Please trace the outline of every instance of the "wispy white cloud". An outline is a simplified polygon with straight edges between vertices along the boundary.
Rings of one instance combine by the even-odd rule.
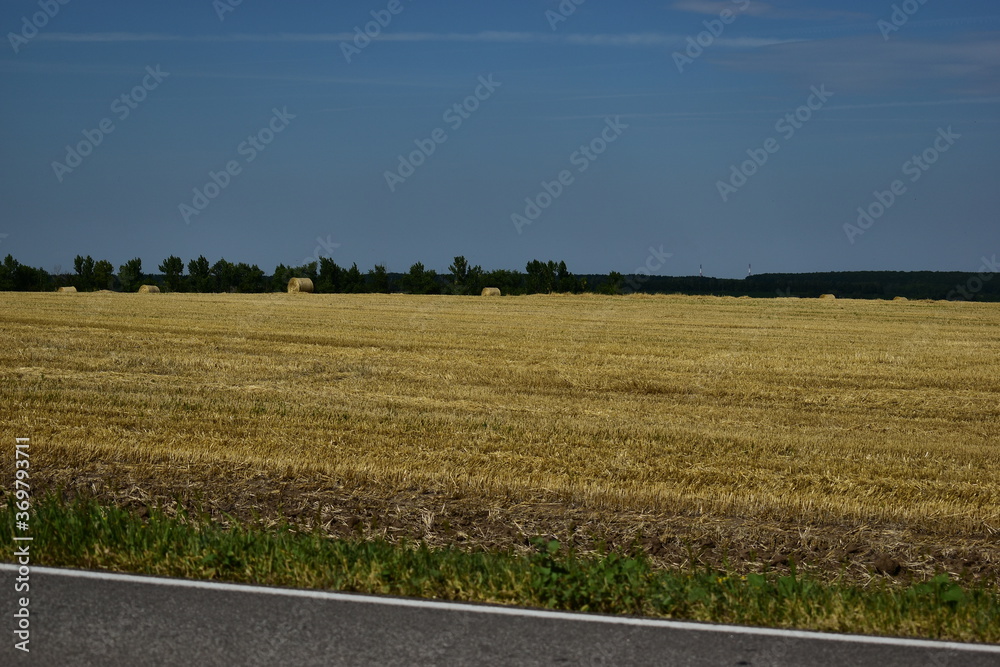
[[[718,15],[724,11],[753,16],[775,19],[826,21],[827,20],[868,20],[871,16],[865,13],[817,8],[806,8],[792,5],[784,7],[769,3],[753,0],[736,2],[732,0],[677,0],[670,6],[673,10],[709,15]]]
[[[663,112],[616,112],[615,115],[627,119],[677,119],[681,120],[714,119],[722,119],[743,116],[752,116],[761,115],[772,116],[786,113],[789,109],[774,107],[744,108],[735,106],[730,108]],[[956,98],[845,105],[832,105],[824,107],[824,111],[847,111],[892,108],[909,108],[993,104],[1000,103],[1000,97],[991,97],[987,98]],[[546,120],[568,121],[573,120],[594,120],[608,117],[609,113],[596,113],[597,114],[562,115],[544,116]]]
[[[524,32],[483,31],[475,33],[440,33],[418,32],[384,33],[375,40],[386,42],[452,42],[518,44],[562,44],[601,47],[673,47],[684,42],[686,35],[653,32],[592,34],[575,33],[555,34]],[[105,32],[101,33],[64,33],[54,32],[39,35],[38,39],[55,42],[75,43],[158,42],[190,42],[223,43],[256,42],[315,43],[351,41],[356,36],[352,33],[295,33],[196,35],[191,36],[156,33]],[[789,39],[761,38],[748,37],[738,38],[723,38],[715,40],[716,47],[737,49],[754,48],[796,41]]]
[[[774,7],[768,3],[749,0],[745,6],[741,3],[736,3],[731,0],[677,0],[672,5],[673,10],[710,15],[718,15],[724,11],[757,16],[768,14],[774,11]]]
[[[171,68],[170,76],[180,78],[197,78],[239,80],[282,83],[323,84],[412,88],[455,88],[454,84],[424,80],[307,75],[295,73],[272,74],[254,71],[215,70],[208,68],[189,70]],[[23,60],[0,60],[0,72],[5,73],[37,75],[60,75],[64,74],[101,76],[112,75],[134,75],[136,71],[135,66],[113,65],[94,65],[76,62],[34,62]]]
[[[994,96],[1000,92],[1000,32],[964,36],[961,40],[936,40],[898,39],[888,44],[878,35],[807,41],[783,44],[742,54],[739,58],[720,53],[709,56],[714,62],[733,70],[755,74],[768,73],[780,74],[795,80],[802,85],[824,83],[839,92],[879,92],[910,89],[925,91],[932,86],[951,96]]]
[[[845,105],[831,105],[825,108],[829,110],[861,110],[887,108],[906,108],[961,105],[978,104],[1000,104],[1000,96],[996,97],[970,98],[962,98],[916,101],[907,101]]]

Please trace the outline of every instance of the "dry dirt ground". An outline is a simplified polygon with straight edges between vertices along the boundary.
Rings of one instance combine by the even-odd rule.
[[[330,537],[377,539],[472,549],[530,551],[532,537],[554,538],[582,555],[610,550],[624,553],[643,551],[659,567],[709,566],[741,572],[788,572],[790,558],[799,570],[827,580],[837,579],[862,584],[883,576],[903,583],[942,572],[966,582],[1000,580],[1000,541],[993,535],[949,537],[910,529],[902,525],[812,524],[805,526],[792,522],[757,522],[734,516],[717,516],[625,508],[599,510],[539,494],[532,498],[505,498],[417,488],[400,489],[388,496],[377,487],[348,484],[326,476],[241,469],[228,465],[205,471],[204,466],[92,464],[63,469],[53,461],[35,487],[60,493],[66,498],[87,497],[129,508],[142,517],[156,506],[172,515],[180,507],[223,524],[236,520],[245,524],[272,527],[287,523],[304,532],[318,528]]]

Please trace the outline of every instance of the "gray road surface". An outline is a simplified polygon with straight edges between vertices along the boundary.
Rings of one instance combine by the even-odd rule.
[[[4,627],[0,664],[9,665],[281,665],[721,665],[731,666],[848,665],[968,667],[1000,665],[1000,647],[857,637],[576,614],[224,584],[31,567],[28,594],[14,592],[17,573],[12,565],[0,565]],[[14,648],[18,597],[29,596],[30,641],[28,654]]]

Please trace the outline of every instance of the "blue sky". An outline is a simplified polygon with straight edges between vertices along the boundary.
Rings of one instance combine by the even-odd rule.
[[[149,272],[168,254],[257,263],[266,271],[321,255],[367,270],[377,262],[402,272],[417,260],[442,272],[459,253],[485,268],[522,268],[530,259],[563,259],[577,273],[635,270],[655,251],[670,254],[659,274],[740,277],[753,262],[754,272],[852,270],[975,270],[1000,249],[997,175],[1000,129],[1000,7],[988,0],[907,2],[703,0],[631,2],[533,0],[520,2],[385,0],[339,3],[188,0],[129,2],[7,0],[0,9],[0,80],[5,99],[0,111],[0,253],[49,270],[70,267],[76,253],[121,263],[138,255]],[[370,43],[353,40],[374,13],[386,23]]]

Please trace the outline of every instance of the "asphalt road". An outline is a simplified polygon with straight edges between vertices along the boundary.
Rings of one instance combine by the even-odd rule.
[[[965,667],[1000,666],[1000,647],[830,635],[529,610],[154,578],[31,567],[28,594],[15,592],[16,567],[0,564],[4,626],[0,664],[9,665],[236,665],[725,665],[729,666],[846,665]],[[29,597],[29,654],[14,648],[19,597]]]

